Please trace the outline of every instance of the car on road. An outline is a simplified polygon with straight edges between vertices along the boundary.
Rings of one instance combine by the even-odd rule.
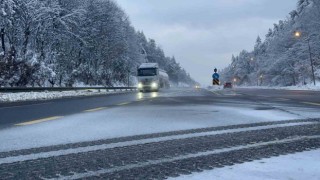
[[[226,89],[232,89],[233,88],[233,84],[230,82],[228,82],[224,84],[223,88]]]

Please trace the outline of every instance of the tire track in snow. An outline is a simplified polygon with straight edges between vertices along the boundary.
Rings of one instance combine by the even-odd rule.
[[[90,177],[99,174],[106,177],[105,179],[111,178],[120,179],[134,175],[134,176],[146,179],[137,175],[141,174],[149,178],[156,178],[159,179],[181,174],[181,169],[185,169],[189,172],[195,172],[199,166],[208,165],[214,166],[215,161],[208,162],[205,160],[212,156],[226,160],[226,162],[221,162],[220,166],[237,163],[234,159],[232,160],[224,154],[239,152],[246,154],[249,149],[251,154],[258,154],[251,159],[263,157],[271,151],[276,155],[283,153],[290,153],[309,148],[320,148],[320,134],[319,130],[320,126],[319,122],[297,123],[292,123],[288,125],[283,124],[277,127],[269,126],[269,128],[262,129],[258,127],[252,127],[256,129],[237,131],[240,129],[233,132],[227,132],[220,134],[209,134],[198,136],[192,136],[174,139],[168,139],[161,141],[137,143],[129,145],[112,147],[108,149],[97,149],[92,151],[76,152],[64,155],[44,157],[37,157],[31,160],[27,160],[14,162],[8,162],[0,165],[0,177],[3,179],[13,179],[30,178],[34,179],[41,178],[59,178],[66,179],[73,178]],[[173,164],[181,168],[174,172],[169,169],[176,169],[174,168],[165,169],[163,164]],[[167,172],[167,175],[162,174],[161,176],[152,177],[158,174],[155,172]],[[285,146],[284,148],[270,148],[274,146]],[[150,169],[154,169],[154,173],[148,173]],[[190,166],[190,163],[197,164],[196,166]],[[290,145],[293,148],[285,148]],[[141,173],[133,173],[137,171]]]
[[[194,129],[169,132],[149,134],[140,135],[125,137],[121,137],[117,138],[100,140],[94,141],[75,143],[69,144],[57,145],[45,147],[34,148],[28,149],[14,150],[7,152],[0,152],[0,159],[4,158],[25,155],[47,152],[74,149],[83,147],[103,145],[115,143],[134,141],[141,140],[159,138],[174,136],[183,135],[212,132],[216,131],[231,130],[247,128],[260,127],[266,126],[266,127],[270,126],[272,127],[277,125],[281,125],[299,123],[312,123],[316,122],[320,123],[320,119],[301,119],[299,120],[290,120],[280,121],[266,122],[247,124],[234,125],[214,127]]]

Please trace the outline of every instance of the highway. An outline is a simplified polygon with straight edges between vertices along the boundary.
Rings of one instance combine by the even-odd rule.
[[[273,90],[239,88],[226,90],[220,89],[212,90],[204,89],[180,88],[178,89],[162,90],[157,93],[140,93],[134,92],[90,97],[70,98],[54,100],[0,104],[0,179],[41,179],[46,178],[71,179],[162,179],[229,166],[271,157],[320,148],[320,92],[314,91]]]
[[[163,91],[159,93],[129,93],[110,95],[62,99],[45,101],[22,102],[14,103],[0,103],[0,128],[9,127],[16,124],[37,120],[47,119],[48,118],[65,116],[79,113],[85,111],[91,111],[100,110],[106,108],[114,107],[128,103],[135,103],[145,99],[152,98],[152,96],[156,96],[158,98],[169,100],[168,103],[171,104],[172,100],[164,97],[170,94],[178,94],[178,96],[169,97],[188,103],[196,103],[199,105],[205,104],[209,102],[213,104],[223,104],[230,103],[231,105],[239,103],[239,101],[248,102],[274,103],[285,108],[296,107],[320,108],[320,92],[314,91],[282,90],[247,89],[225,90],[216,90],[212,92],[205,90],[200,90],[196,91],[191,89],[192,90],[183,90]],[[194,95],[194,93],[201,94],[203,101],[199,101]]]
[[[0,122],[0,128],[7,127],[17,124],[34,120],[45,119],[53,117],[70,115],[82,112],[83,111],[88,111],[96,109],[97,107],[102,108],[100,107],[114,106],[126,102],[131,102],[137,100],[138,97],[136,93],[123,93],[119,94],[113,94],[105,96],[80,97],[72,98],[60,99],[44,101],[19,102],[15,103],[0,103],[0,115],[1,113]]]

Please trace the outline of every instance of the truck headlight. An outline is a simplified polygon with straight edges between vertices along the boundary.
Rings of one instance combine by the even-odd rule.
[[[155,82],[154,81],[151,85],[152,88],[158,88],[158,84]]]
[[[138,87],[139,89],[143,88],[143,84],[142,83],[138,83]]]

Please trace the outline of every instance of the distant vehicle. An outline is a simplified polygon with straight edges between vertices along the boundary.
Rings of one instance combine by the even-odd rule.
[[[228,89],[229,87],[229,89],[233,88],[233,86],[231,82],[226,82],[228,83],[225,83],[223,87],[225,88],[223,89]]]
[[[194,88],[196,89],[200,89],[202,87],[199,85],[195,85]]]
[[[156,63],[142,63],[138,68],[138,89],[140,92],[149,91],[153,91],[158,92],[160,88],[168,88],[170,87],[169,78],[168,74],[163,70],[160,69],[158,64]]]

